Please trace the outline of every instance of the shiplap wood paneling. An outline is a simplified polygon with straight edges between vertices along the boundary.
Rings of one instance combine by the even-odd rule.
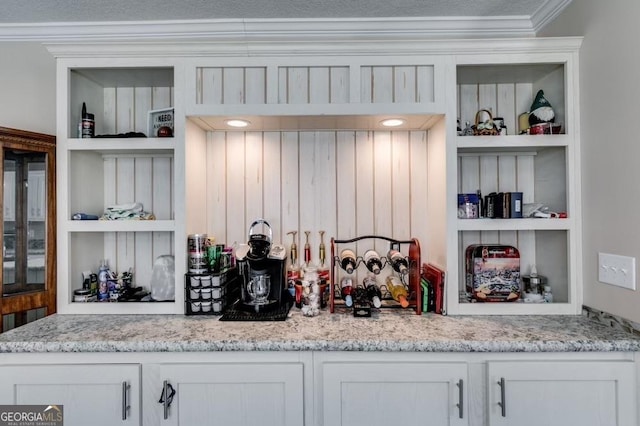
[[[275,241],[290,246],[292,237],[287,232],[296,231],[300,257],[304,255],[305,231],[310,231],[309,238],[313,262],[318,263],[320,236],[319,231],[324,231],[328,258],[330,237],[345,239],[374,234],[405,240],[414,237],[421,239],[429,238],[425,231],[428,219],[419,188],[426,188],[425,164],[428,138],[426,132],[309,131],[303,132],[209,132],[207,158],[212,161],[207,170],[208,193],[202,195],[207,197],[208,221],[207,232],[220,242],[235,244],[247,242],[249,225],[257,218],[265,218],[272,226]],[[363,240],[355,247],[361,256],[367,248],[375,248],[384,254],[388,248],[387,244]],[[418,188],[417,195],[412,195],[411,190]]]
[[[104,112],[102,117],[96,117],[96,134],[114,134],[132,132],[141,132],[148,135],[148,112],[151,110],[165,108],[173,106],[173,88],[167,87],[108,87],[103,90],[104,102]]]
[[[196,103],[199,104],[211,105],[234,104],[262,104],[266,103],[266,67],[200,67],[196,69],[196,80],[197,84]]]
[[[351,102],[351,75],[352,69],[348,66],[279,66],[277,70],[277,102],[283,104],[326,104]],[[360,98],[363,103],[409,103],[434,102],[434,66],[410,66],[365,66],[357,67],[360,71]],[[195,103],[212,105],[235,104],[265,104],[268,90],[267,69],[259,67],[199,67],[196,72],[197,90]]]
[[[434,66],[361,66],[361,103],[421,103],[434,102]]]
[[[349,68],[344,66],[316,66],[312,67],[278,67],[278,102],[286,104],[300,104],[345,103],[349,102]]]
[[[529,110],[533,97],[533,85],[528,83],[511,83],[509,84],[461,84],[457,85],[458,97],[458,115],[461,127],[464,128],[467,122],[471,124],[475,124],[477,112],[482,109],[489,110],[493,117],[503,117],[509,135],[518,134],[518,115]],[[488,118],[488,114],[483,113],[478,117],[481,122]]]
[[[148,155],[110,155],[104,157],[104,181],[105,207],[140,202],[145,210],[151,212],[160,220],[173,219],[173,158],[165,155],[152,156]],[[154,259],[161,255],[173,254],[174,234],[169,232],[108,232],[103,235],[104,256],[112,270],[119,272],[132,268],[135,275],[135,282],[139,285],[149,286]]]

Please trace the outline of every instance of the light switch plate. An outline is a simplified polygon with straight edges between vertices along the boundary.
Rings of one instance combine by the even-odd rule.
[[[625,288],[632,290],[636,290],[635,258],[605,253],[598,253],[598,280],[601,282]]]

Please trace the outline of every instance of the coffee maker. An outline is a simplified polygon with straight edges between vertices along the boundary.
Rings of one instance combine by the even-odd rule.
[[[241,245],[236,251],[236,259],[240,277],[241,295],[235,309],[253,312],[270,312],[280,309],[289,302],[289,294],[286,287],[286,251],[283,245],[272,244],[272,228],[265,219],[257,219],[251,225],[249,231],[249,239],[247,245]],[[255,228],[262,224],[262,230],[266,229],[268,233],[254,233]]]

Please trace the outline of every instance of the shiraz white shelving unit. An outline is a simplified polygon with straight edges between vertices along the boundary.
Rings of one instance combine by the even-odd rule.
[[[320,229],[330,236],[388,235],[401,241],[415,236],[421,244],[423,260],[446,270],[446,312],[450,314],[580,314],[582,300],[581,268],[580,159],[578,53],[582,38],[480,40],[391,40],[341,44],[330,51],[317,50],[323,40],[303,40],[293,46],[273,39],[256,46],[249,42],[241,55],[224,43],[116,43],[109,45],[62,43],[47,45],[58,61],[58,311],[62,313],[184,313],[183,275],[186,269],[186,238],[189,233],[206,233],[229,245],[246,241],[246,229],[257,216],[273,222],[275,240],[289,244],[288,230],[311,231],[311,246],[318,247]],[[548,277],[556,303],[465,303],[464,247],[478,243],[515,245],[520,249],[523,276],[534,263],[539,273]],[[176,301],[165,303],[79,304],[71,301],[82,271],[96,268],[105,257],[113,269],[134,268],[134,284],[148,287],[154,259],[161,254],[174,254],[176,262]],[[523,191],[525,203],[539,202],[568,215],[567,219],[457,219],[457,193],[479,190],[485,195],[493,191]],[[175,109],[173,138],[77,139],[77,125],[83,100],[96,116],[96,134],[146,131],[148,110],[170,107]],[[527,111],[538,89],[543,89],[564,129],[561,135],[514,135],[519,113]],[[107,205],[141,201],[158,220],[115,223],[71,221],[73,212],[100,214]],[[457,136],[455,120],[472,121],[478,109],[489,109],[506,120],[509,135],[492,137]],[[407,117],[407,128],[381,129],[379,120],[393,116]],[[230,130],[223,127],[227,118],[247,118],[253,126],[245,130]]]
[[[456,186],[449,185],[449,204],[453,203],[458,193],[483,193],[517,191],[523,192],[523,202],[545,204],[551,211],[567,213],[567,218],[537,219],[459,219],[453,209],[447,211],[453,232],[448,233],[447,255],[448,309],[450,314],[580,314],[582,305],[581,282],[580,141],[579,135],[578,43],[573,39],[574,50],[524,53],[515,55],[491,54],[457,56],[456,62],[456,115],[462,123],[473,120],[478,109],[490,109],[495,116],[503,117],[508,129],[507,136],[457,136],[448,134],[456,146],[447,153],[447,182],[456,182]],[[520,251],[521,276],[529,274],[534,264],[539,274],[546,276],[554,294],[554,303],[468,303],[466,295],[464,255],[466,246],[477,243],[514,245]],[[518,114],[528,111],[538,90],[542,90],[554,109],[556,122],[562,125],[562,134],[544,135],[518,134]]]
[[[58,312],[94,314],[117,313],[182,313],[181,291],[176,290],[176,302],[73,303],[73,291],[82,287],[82,271],[97,272],[101,259],[105,259],[112,270],[122,272],[132,268],[134,275],[134,286],[141,286],[149,290],[154,261],[158,256],[169,254],[184,260],[186,251],[181,237],[184,233],[184,175],[184,118],[175,120],[173,138],[127,137],[127,133],[136,132],[147,133],[149,110],[174,106],[178,112],[182,111],[180,90],[176,91],[176,82],[182,78],[182,68],[172,60],[145,58],[136,59],[118,58],[58,58],[58,143],[57,147],[58,219],[58,251],[61,255],[58,270]],[[85,213],[101,216],[107,206],[128,204],[142,202],[144,210],[155,215],[155,220],[72,220],[73,213]],[[78,138],[77,126],[83,101],[95,118],[95,134],[109,137],[85,139]],[[183,262],[177,261],[174,269],[178,280],[185,273]]]

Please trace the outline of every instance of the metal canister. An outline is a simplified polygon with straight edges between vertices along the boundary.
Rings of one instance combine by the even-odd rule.
[[[544,287],[547,283],[547,278],[543,276],[539,275],[526,275],[522,277],[525,289],[525,292],[529,293],[538,294],[543,294]]]
[[[207,234],[190,234],[187,241],[188,247],[188,269],[189,273],[198,274],[203,274],[207,273],[207,250],[206,248]]]

